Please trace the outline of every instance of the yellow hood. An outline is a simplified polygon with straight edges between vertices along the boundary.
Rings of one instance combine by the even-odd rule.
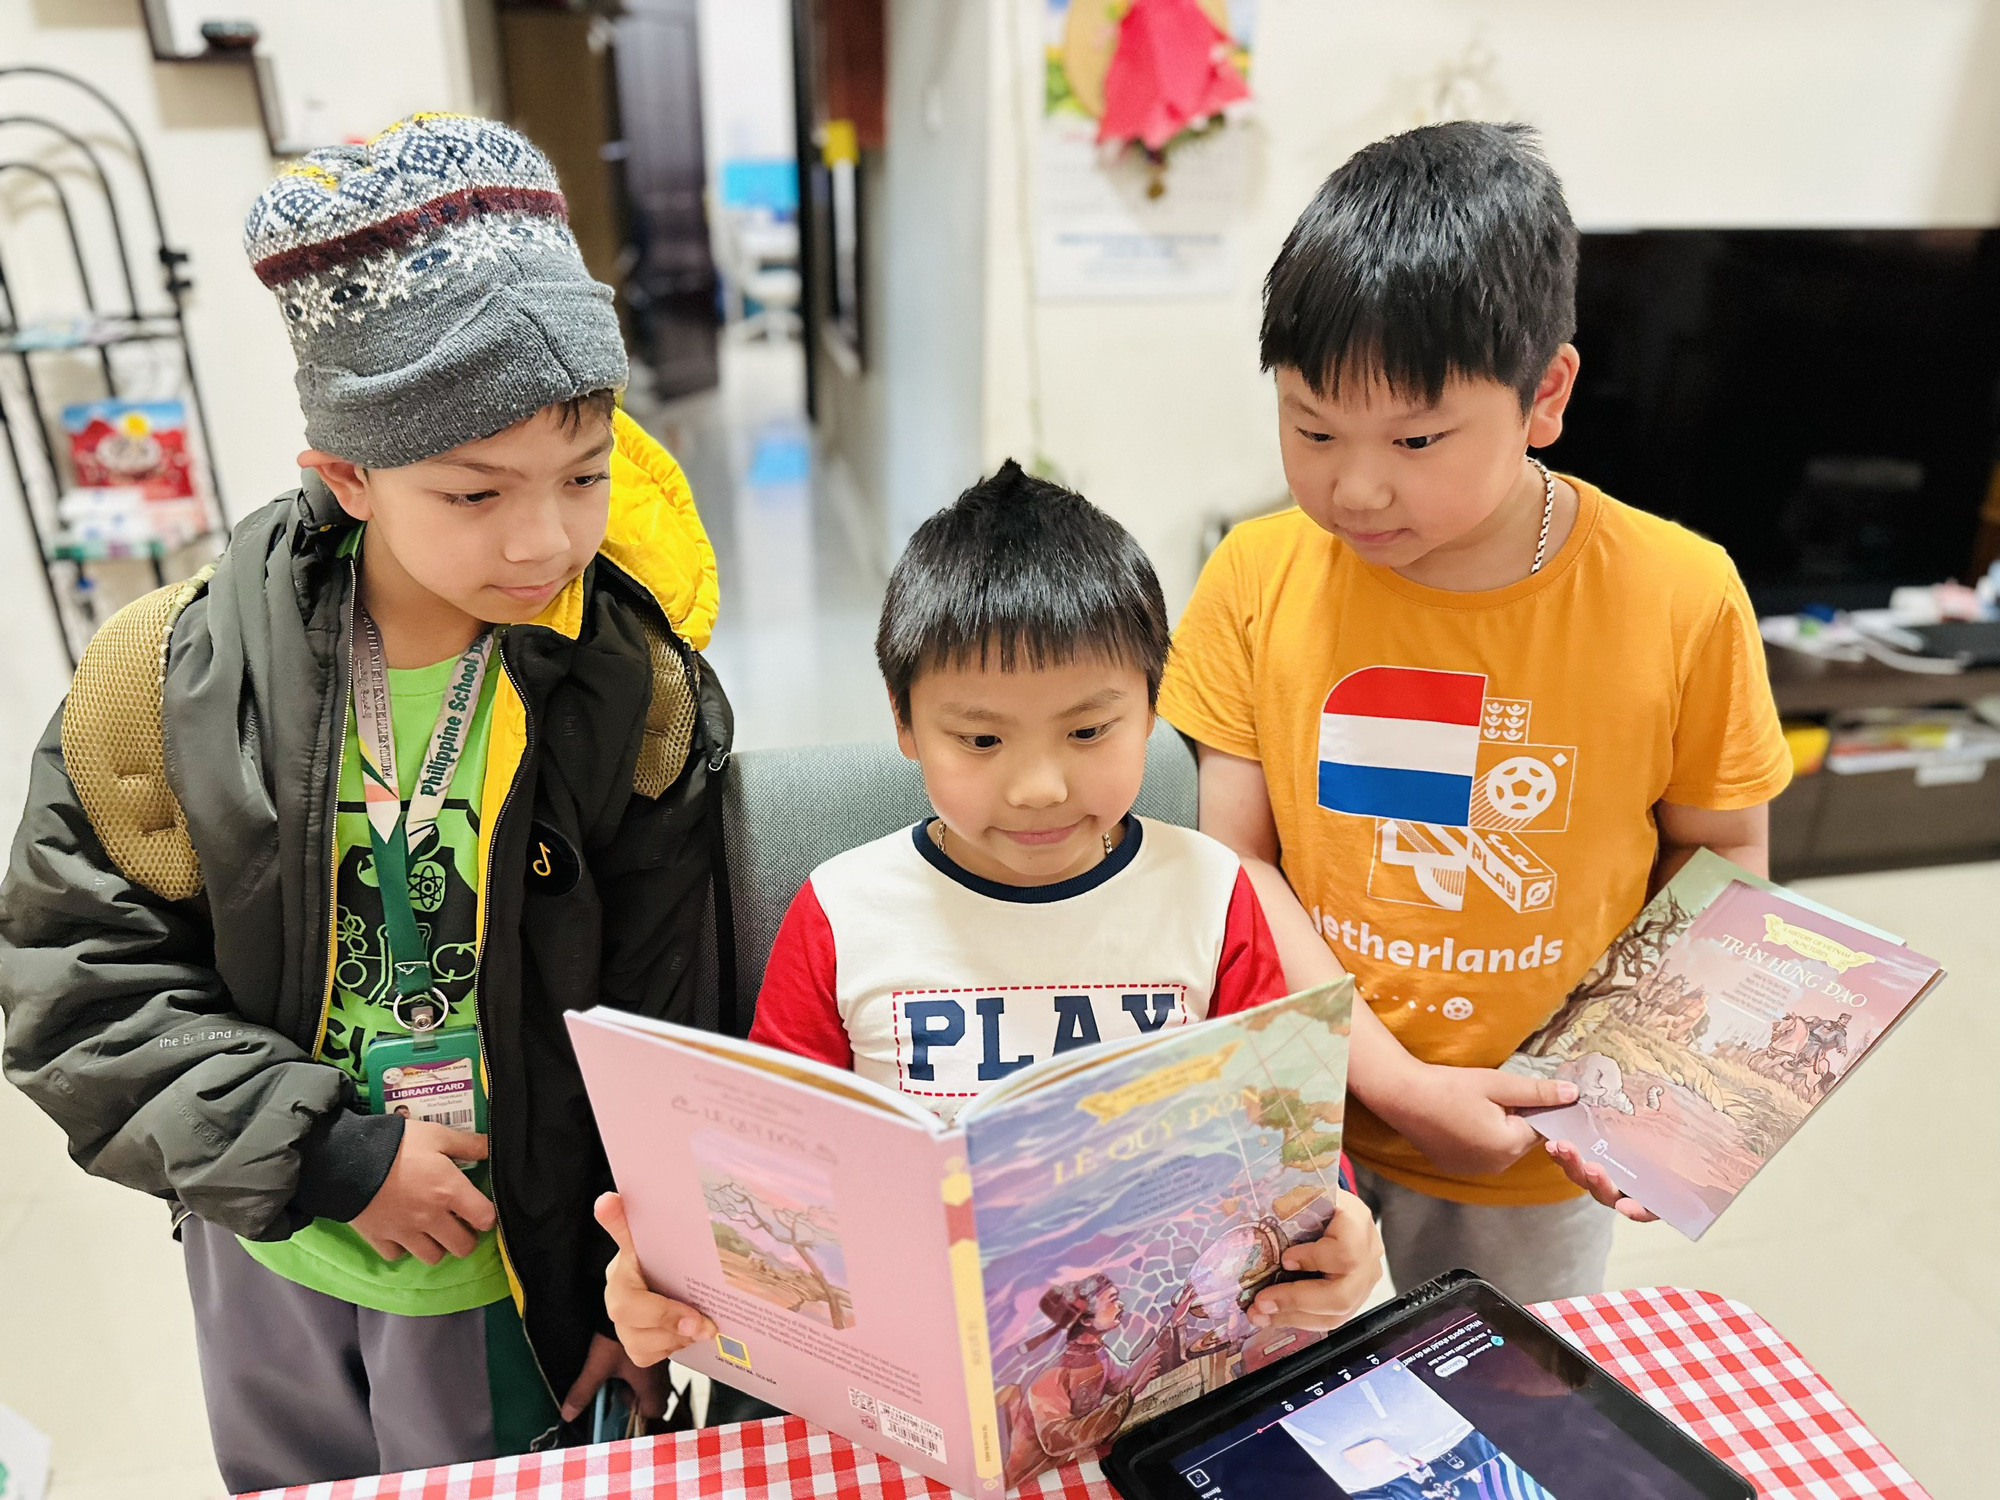
[[[670,453],[621,409],[613,415],[615,447],[610,460],[611,493],[607,533],[598,551],[650,591],[674,631],[694,650],[707,646],[717,613],[719,595],[715,559],[684,474]],[[534,620],[573,638],[580,630],[583,587],[580,577],[563,590]]]

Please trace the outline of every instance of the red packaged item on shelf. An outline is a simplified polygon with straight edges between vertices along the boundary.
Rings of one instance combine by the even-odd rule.
[[[185,407],[179,400],[140,402],[108,400],[66,406],[63,413],[78,488],[136,488],[148,501],[187,499],[195,495],[191,462],[187,446]]]

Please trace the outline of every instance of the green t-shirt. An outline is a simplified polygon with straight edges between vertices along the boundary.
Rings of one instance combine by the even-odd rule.
[[[337,931],[331,1004],[316,1060],[339,1067],[367,1091],[362,1054],[375,1036],[408,1036],[389,1008],[395,994],[364,800],[357,723],[350,703],[341,759],[336,836]],[[472,1255],[428,1266],[413,1256],[387,1262],[348,1224],[319,1218],[282,1242],[242,1242],[257,1261],[292,1281],[360,1306],[401,1315],[438,1315],[480,1307],[511,1295],[494,1231],[483,1232]],[[477,908],[480,877],[479,804],[488,750],[492,697],[501,668],[490,665],[461,758],[437,821],[437,844],[410,854],[412,904],[431,951],[434,976],[451,1005],[447,1027],[476,1026]],[[428,667],[387,672],[400,794],[408,799],[427,751],[439,706],[456,666],[455,658]]]

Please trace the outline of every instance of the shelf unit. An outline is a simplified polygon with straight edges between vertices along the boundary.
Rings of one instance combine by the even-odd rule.
[[[185,321],[187,254],[170,243],[150,162],[128,117],[107,94],[83,78],[41,65],[0,65],[0,182],[15,173],[37,180],[52,200],[68,246],[79,299],[58,316],[24,320],[7,267],[9,220],[0,219],[0,365],[11,367],[20,391],[15,399],[0,391],[0,445],[36,544],[48,597],[72,666],[97,625],[92,566],[120,555],[149,561],[156,581],[164,582],[169,551],[226,536],[228,520],[212,459],[213,445]],[[154,542],[119,555],[65,536],[55,513],[64,475],[58,411],[51,409],[41,370],[49,360],[92,356],[108,399],[129,399],[114,350],[141,343],[174,345],[205,522],[199,532],[170,548]],[[113,181],[101,143],[107,120],[137,172],[139,204]],[[79,225],[80,195],[90,195],[99,211],[90,217],[108,226],[108,244]],[[60,100],[59,109],[15,108],[27,84],[40,84],[39,98]],[[157,266],[158,291],[143,293],[135,264]],[[116,289],[108,300],[98,293],[106,283]]]
[[[275,73],[271,59],[253,44],[223,47],[211,46],[199,51],[183,51],[175,45],[167,0],[139,0],[139,8],[152,58],[156,63],[248,70],[267,147],[274,159],[295,156],[310,148],[287,139]]]
[[[1797,778],[1771,805],[1771,866],[1780,880],[1867,870],[2000,858],[2000,762],[1987,762],[1946,779],[1912,768],[1844,774],[1827,769]],[[1963,704],[2000,692],[2000,668],[1973,668],[1957,674],[1916,674],[1873,662],[1834,662],[1775,647],[1767,651],[1773,695],[1781,715],[1811,717],[1864,708],[1914,708]]]

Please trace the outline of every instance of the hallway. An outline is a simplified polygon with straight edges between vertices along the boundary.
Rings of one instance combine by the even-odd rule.
[[[632,411],[682,463],[717,554],[722,610],[707,654],[735,708],[737,749],[888,738],[893,728],[873,660],[873,639],[885,577],[878,559],[882,525],[838,463],[823,462],[804,414],[802,350],[796,342],[727,338],[722,347],[723,382],[718,389],[655,407],[631,398]]]

